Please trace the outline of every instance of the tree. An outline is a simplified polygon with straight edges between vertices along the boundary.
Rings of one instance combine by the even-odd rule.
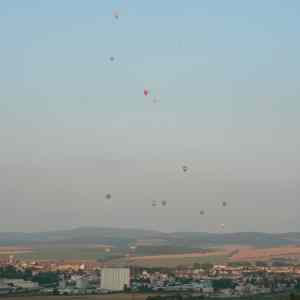
[[[228,265],[232,267],[251,267],[251,263],[247,261],[238,261],[236,262],[230,262]]]
[[[23,276],[23,279],[26,280],[32,280],[33,276],[32,271],[31,269],[25,269]]]
[[[208,275],[209,273],[212,269],[213,268],[213,264],[209,263],[203,263],[205,264],[201,264],[201,268],[206,272],[207,272]]]
[[[193,264],[193,269],[200,269],[201,268],[201,264],[196,262]]]
[[[0,268],[0,278],[18,279],[22,279],[23,277],[23,272],[22,272],[18,270],[13,266],[8,266]]]
[[[255,264],[257,267],[268,267],[268,263],[264,261],[256,261]]]
[[[59,274],[54,272],[42,272],[34,276],[32,280],[35,282],[39,283],[39,285],[57,285],[59,281]]]
[[[234,283],[232,279],[227,278],[223,278],[221,279],[213,280],[212,282],[213,288],[217,290],[220,289],[227,289],[234,288]]]

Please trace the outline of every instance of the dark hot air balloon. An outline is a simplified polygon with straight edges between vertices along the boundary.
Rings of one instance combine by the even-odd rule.
[[[143,94],[144,92],[144,96],[148,96],[149,94],[149,90],[148,89],[144,89]]]
[[[114,17],[117,21],[119,18],[119,13],[116,11],[114,11],[113,14]]]
[[[188,171],[188,167],[184,165],[183,167],[182,165],[182,169],[185,173],[186,172]]]

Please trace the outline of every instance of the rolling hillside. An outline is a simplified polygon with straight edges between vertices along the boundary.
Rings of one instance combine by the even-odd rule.
[[[207,233],[195,233],[187,232],[165,233],[161,232],[135,229],[102,228],[88,227],[86,228],[78,228],[70,230],[33,233],[17,233],[13,232],[7,233],[0,233],[0,246],[45,245],[107,245],[121,248],[130,245],[139,244],[161,248],[164,251],[168,251],[170,247],[175,247],[182,248],[183,245],[189,245],[189,249],[216,247],[227,245],[245,245],[259,247],[269,247],[291,245],[295,245],[300,244],[300,233],[282,233],[278,234],[249,232],[217,234]],[[144,251],[152,251],[148,249]]]

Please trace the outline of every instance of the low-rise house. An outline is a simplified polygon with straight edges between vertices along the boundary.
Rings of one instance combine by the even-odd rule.
[[[8,285],[4,283],[0,283],[0,295],[10,294],[8,293],[12,292],[12,287],[11,287]]]
[[[38,283],[30,281],[26,281],[22,279],[4,279],[3,282],[4,283],[10,286],[12,286],[16,288],[19,288],[27,290],[34,290],[39,289],[39,287]]]

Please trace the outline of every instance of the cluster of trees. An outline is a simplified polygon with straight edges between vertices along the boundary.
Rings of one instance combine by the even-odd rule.
[[[229,261],[228,266],[233,267],[250,267],[253,265],[250,262],[246,261],[237,261],[235,262],[230,262]]]
[[[173,294],[175,295],[171,295],[159,296],[161,295],[154,296],[150,296],[146,299],[149,300],[202,300],[205,298],[202,296],[195,296],[184,294]],[[300,300],[300,295],[292,293],[287,297],[282,299],[291,300]],[[253,299],[260,299],[260,298],[255,296],[254,298],[250,298]],[[247,299],[249,298],[244,298]],[[262,299],[264,299],[263,297]],[[275,300],[275,297],[274,298]]]
[[[4,267],[1,267],[0,270],[0,278],[17,279],[23,279],[24,277],[24,272],[18,270],[12,266],[8,266]]]
[[[235,287],[235,284],[232,279],[226,278],[222,278],[220,279],[216,279],[212,281],[213,288],[216,290],[225,289],[231,289]]]
[[[195,252],[195,248],[187,247],[189,246],[169,245],[156,245],[151,246],[147,245],[148,246],[143,246],[141,245],[136,248],[135,254],[138,255],[155,255],[170,254],[174,254],[191,253]],[[205,253],[207,250],[197,248],[196,251]]]
[[[13,266],[6,266],[0,268],[0,278],[15,279],[21,279],[28,280],[39,283],[39,285],[46,285],[50,286],[58,284],[59,280],[59,273],[55,272],[41,272],[37,274],[33,275],[32,271],[30,269],[20,270],[16,268]]]
[[[211,271],[214,265],[210,263],[205,263],[199,264],[201,263],[194,263],[193,265],[193,269],[202,269],[207,272]]]
[[[293,293],[291,294],[290,295],[289,299],[292,300],[300,300],[300,295],[298,295]]]
[[[172,275],[174,274],[174,270],[172,268],[162,267],[146,267],[132,266],[131,269],[131,273],[134,274],[139,274],[143,272],[144,271],[148,271],[146,272],[152,273],[157,272],[164,273],[171,276]]]
[[[59,274],[55,272],[42,272],[36,275],[32,278],[32,281],[37,282],[42,286],[55,286],[58,284],[59,280]]]

